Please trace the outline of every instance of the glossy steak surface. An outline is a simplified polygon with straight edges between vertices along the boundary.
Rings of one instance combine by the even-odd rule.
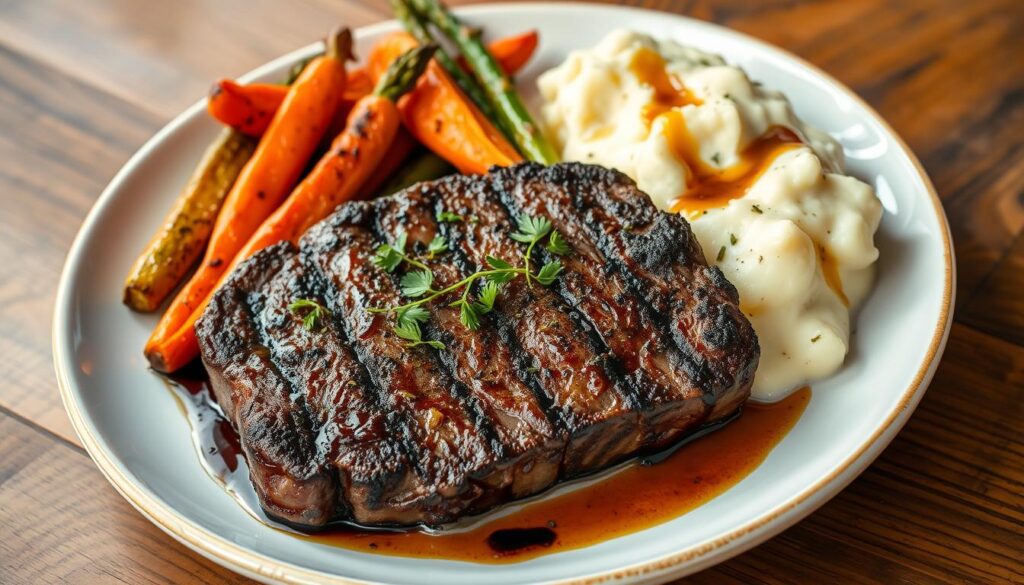
[[[242,265],[216,295],[197,326],[201,350],[217,398],[240,437],[256,491],[267,514],[294,525],[315,528],[337,519],[369,525],[442,524],[548,488],[555,482],[597,471],[637,454],[662,449],[697,428],[730,417],[748,397],[759,354],[756,336],[738,306],[737,292],[717,268],[709,267],[684,218],[659,212],[625,175],[596,166],[568,163],[547,167],[526,163],[480,176],[454,176],[417,185],[388,198],[346,204],[303,236],[298,248],[285,242],[262,251]],[[560,258],[565,270],[549,287],[518,278],[503,285],[493,311],[482,316],[479,329],[466,329],[449,299],[432,302],[423,337],[443,342],[446,350],[410,345],[393,331],[394,317],[366,310],[405,303],[399,282],[407,266],[389,273],[372,262],[377,246],[407,234],[407,253],[430,266],[438,290],[486,267],[488,255],[519,265],[526,246],[510,237],[521,214],[548,218],[573,251]],[[329,311],[310,329],[288,306],[299,298],[317,302]],[[449,250],[431,257],[425,250],[437,234],[446,240]],[[556,258],[540,246],[534,249],[533,269]],[[441,211],[459,215],[463,220],[438,222]]]

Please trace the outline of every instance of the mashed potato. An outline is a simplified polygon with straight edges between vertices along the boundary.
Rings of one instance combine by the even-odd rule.
[[[842,150],[833,138],[798,121],[784,95],[754,84],[741,69],[725,64],[721,58],[670,42],[660,42],[636,32],[614,31],[593,49],[573,52],[563,64],[545,73],[539,80],[543,122],[564,159],[595,163],[620,170],[633,178],[662,210],[685,213],[711,264],[717,264],[740,292],[741,306],[758,333],[762,353],[752,395],[759,400],[776,400],[805,382],[831,374],[842,365],[849,346],[850,313],[869,291],[878,252],[872,241],[881,217],[881,205],[868,185],[842,174]]]

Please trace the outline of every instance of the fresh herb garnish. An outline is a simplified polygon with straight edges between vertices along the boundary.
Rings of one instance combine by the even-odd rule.
[[[388,272],[394,272],[403,261],[418,268],[429,271],[429,267],[406,254],[407,233],[402,232],[393,243],[389,244],[386,243],[379,246],[372,260],[374,264]]]
[[[465,218],[461,215],[453,212],[445,211],[438,211],[436,215],[436,221],[443,223],[455,223],[465,221]]]
[[[819,334],[809,340],[813,343],[815,343],[821,338],[821,334]]]
[[[562,265],[559,261],[555,260],[544,265],[536,276],[536,280],[541,284],[545,286],[551,285],[562,269]]]
[[[479,328],[481,317],[493,310],[502,285],[521,275],[532,285],[532,279],[544,286],[551,285],[563,269],[561,262],[556,260],[544,264],[535,275],[530,268],[530,257],[534,247],[548,236],[545,248],[552,254],[561,256],[572,252],[567,242],[555,231],[548,219],[522,215],[517,220],[517,231],[509,236],[528,245],[523,257],[522,267],[493,256],[486,256],[487,268],[476,272],[451,285],[438,290],[433,288],[433,275],[429,268],[409,258],[404,252],[405,239],[404,234],[398,237],[395,244],[381,246],[378,253],[381,260],[374,263],[392,273],[403,261],[422,269],[406,273],[400,280],[402,295],[417,300],[398,306],[368,308],[367,312],[381,314],[396,313],[398,324],[396,331],[400,337],[414,343],[421,342],[421,335],[415,339],[410,338],[419,331],[419,324],[427,321],[429,317],[426,304],[440,297],[454,293],[461,293],[449,306],[459,308],[461,324],[472,330]],[[432,243],[427,249],[436,248],[438,253],[448,249],[442,238],[436,246]],[[475,300],[470,299],[476,281],[480,281]]]
[[[428,269],[426,270],[419,270],[406,273],[400,280],[400,284],[403,295],[412,298],[420,297],[432,291],[431,286],[433,282],[433,273]]]
[[[543,217],[537,218],[524,214],[517,217],[517,223],[518,231],[511,234],[512,239],[529,245],[524,255],[524,263],[526,280],[528,285],[532,286],[531,278],[530,263],[531,256],[534,246],[552,230],[552,224],[548,219]]]
[[[726,251],[726,247],[723,245],[720,249],[717,255],[716,260],[718,262],[720,262],[724,260],[725,255]]]
[[[571,248],[557,230],[552,230],[546,246],[544,247],[551,253],[560,256],[568,255],[571,251]]]
[[[449,249],[446,241],[441,235],[436,235],[428,245],[427,251],[428,253],[428,259],[433,259],[436,255],[444,252]]]
[[[330,311],[317,302],[309,299],[298,299],[289,304],[288,309],[292,314],[301,315],[304,328],[310,331],[316,330],[320,328],[324,319],[330,316]]]
[[[413,320],[400,320],[394,328],[395,333],[401,338],[407,341],[406,346],[411,348],[420,345],[426,345],[435,349],[442,350],[446,349],[445,345],[439,341],[433,340],[426,340],[422,338],[422,331],[418,322]]]
[[[738,242],[738,238],[732,233],[730,233],[730,245],[734,245]]]
[[[763,214],[763,211],[757,204],[753,204],[751,207],[752,211],[759,214]]]

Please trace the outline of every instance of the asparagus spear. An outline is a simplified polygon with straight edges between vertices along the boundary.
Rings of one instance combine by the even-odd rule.
[[[465,25],[437,0],[408,0],[409,5],[425,19],[434,25],[459,48],[495,109],[500,127],[508,127],[512,132],[512,138],[527,159],[546,164],[552,164],[558,161],[557,155],[529,114],[509,79],[482,42],[479,29]]]
[[[440,45],[434,57],[454,80],[461,90],[469,97],[486,117],[491,120],[499,120],[487,96],[477,81],[462,68],[455,61]],[[435,39],[420,15],[410,8],[406,0],[390,0],[396,18],[408,32],[422,44],[437,44]],[[513,137],[510,131],[499,123],[499,128],[511,141]]]

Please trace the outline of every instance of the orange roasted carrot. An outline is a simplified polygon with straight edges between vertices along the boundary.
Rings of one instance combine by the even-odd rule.
[[[412,88],[436,50],[436,45],[416,48],[398,58],[372,93],[360,99],[350,113],[345,130],[333,141],[330,149],[276,211],[262,223],[238,252],[219,278],[217,283],[194,309],[186,321],[157,348],[165,371],[173,371],[185,365],[198,355],[198,345],[194,327],[216,289],[228,279],[236,266],[257,252],[280,241],[296,242],[307,229],[327,216],[340,204],[355,197],[383,160],[401,127],[400,115],[394,101]]]
[[[488,47],[491,53],[507,75],[512,76],[521,69],[532,56],[538,44],[539,38],[537,31],[533,30],[493,41]],[[458,61],[463,68],[469,70],[463,58],[459,57]]]
[[[211,88],[207,103],[207,109],[210,115],[224,124],[251,136],[260,136],[265,131],[287,92],[287,87],[273,84],[259,83],[241,85],[229,79],[222,79]]]
[[[311,62],[292,86],[251,158],[237,179],[218,216],[204,257],[196,272],[178,294],[161,319],[146,345],[145,353],[153,368],[167,373],[185,365],[184,357],[195,355],[195,337],[179,335],[182,326],[192,328],[188,318],[209,294],[243,245],[288,194],[298,179],[340,104],[340,97],[346,82],[345,62],[350,56],[351,34],[345,29],[328,39],[327,53]]]
[[[460,90],[455,83],[437,63],[432,61],[414,89],[398,102],[404,125],[416,139],[466,174],[483,174],[492,166],[509,166],[523,160],[501,133]],[[390,35],[375,46],[368,57],[366,68],[372,80],[377,79],[395,56],[418,44],[410,34],[401,32]]]
[[[252,83],[243,85],[229,79],[222,79],[214,84],[208,97],[207,108],[209,114],[223,124],[234,128],[250,136],[260,136],[264,133],[288,92],[288,86],[268,83]],[[368,76],[362,69],[355,69],[348,75],[343,96],[345,102],[353,103],[371,91],[372,85]]]
[[[221,123],[252,136],[262,135],[287,92],[287,86],[273,84],[257,83],[242,85],[228,79],[222,79],[214,85],[208,98],[207,108],[210,115]],[[513,75],[529,60],[537,46],[538,36],[535,30],[494,41],[490,46],[491,52],[507,74]],[[367,70],[360,68],[349,72],[343,99],[351,104],[372,90],[373,84]]]
[[[400,126],[386,155],[372,175],[366,182],[360,190],[357,199],[368,199],[377,195],[385,184],[403,167],[418,144],[404,128]]]

